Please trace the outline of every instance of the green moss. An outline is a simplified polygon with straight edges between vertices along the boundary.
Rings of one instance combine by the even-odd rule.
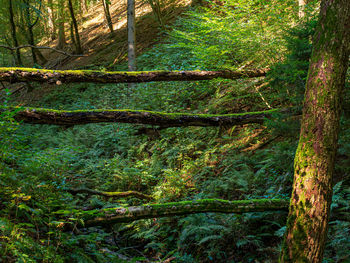
[[[68,111],[64,110],[60,110],[41,108],[24,107],[20,107],[22,109],[39,112],[48,113],[50,112],[58,114],[80,113],[99,112],[119,112],[142,113],[146,113],[150,114],[163,116],[167,118],[177,118],[183,116],[197,116],[203,118],[227,117],[231,117],[249,115],[271,114],[272,113],[277,112],[281,109],[275,109],[263,111],[249,112],[242,113],[226,114],[202,114],[180,113],[168,113],[152,111],[141,110],[121,109],[102,109],[80,110],[72,110]],[[14,109],[19,108],[17,107],[6,108],[9,109]]]

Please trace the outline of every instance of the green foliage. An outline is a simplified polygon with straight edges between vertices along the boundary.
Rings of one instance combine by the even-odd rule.
[[[157,262],[175,257],[174,262],[276,262],[285,229],[286,212],[221,215],[214,213],[198,214],[179,217],[144,220],[102,228],[80,228],[80,232],[66,232],[61,228],[67,223],[82,223],[81,214],[95,216],[90,210],[125,205],[138,205],[146,202],[135,198],[117,200],[82,194],[73,196],[66,192],[67,188],[86,187],[98,190],[113,191],[135,190],[152,195],[157,203],[204,198],[223,198],[229,200],[286,197],[290,195],[293,170],[293,161],[299,129],[298,122],[292,119],[282,122],[279,115],[265,126],[258,125],[212,128],[172,128],[160,130],[155,127],[120,124],[95,124],[71,127],[42,126],[19,124],[13,119],[14,113],[4,111],[0,117],[0,257],[5,262],[127,262],[140,261]],[[102,85],[86,84],[62,85],[41,96],[41,87],[35,87],[34,93],[40,95],[30,106],[64,109],[124,108],[173,112],[210,113],[226,113],[265,109],[270,107],[285,107],[300,104],[307,70],[313,21],[290,29],[297,13],[295,1],[249,1],[231,0],[211,2],[205,7],[194,8],[185,16],[180,18],[164,43],[156,45],[138,58],[139,69],[230,69],[244,67],[271,66],[270,84],[257,92],[256,86],[261,85],[261,80],[223,80],[137,84],[132,91],[125,85]],[[326,257],[327,262],[336,262],[345,257],[349,247],[345,239],[349,233],[349,226],[343,218],[349,217],[349,125],[348,116],[343,116],[333,208],[335,217],[331,219],[330,234]],[[119,64],[115,69],[127,67]]]
[[[175,64],[172,64],[170,69],[206,69],[225,68],[230,69],[253,64],[256,66],[268,65],[278,60],[284,49],[284,43],[281,33],[294,20],[293,1],[243,1],[232,0],[217,3],[210,1],[210,8],[206,8],[202,7],[198,9],[187,13],[187,16],[179,19],[173,30],[169,31],[170,43],[163,46],[169,56],[161,58],[161,64],[166,63],[170,57],[176,56]]]

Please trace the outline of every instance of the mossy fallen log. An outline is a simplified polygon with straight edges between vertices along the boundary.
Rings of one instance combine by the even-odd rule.
[[[92,189],[84,188],[81,188],[77,189],[67,189],[67,193],[68,192],[74,195],[81,193],[87,194],[90,195],[97,195],[106,197],[119,198],[123,198],[132,196],[136,197],[140,199],[152,200],[153,199],[151,196],[135,191],[115,192],[110,192],[100,191]]]
[[[105,122],[140,124],[154,125],[162,127],[175,127],[198,126],[204,127],[213,126],[224,126],[241,125],[251,123],[255,123],[262,124],[266,118],[271,118],[274,113],[281,112],[288,112],[288,109],[275,109],[264,111],[229,114],[218,115],[214,114],[197,114],[175,113],[168,113],[148,111],[121,109],[123,110],[108,110],[104,109],[98,110],[80,110],[68,111],[38,108],[26,108],[22,109],[14,107],[12,108],[0,109],[0,111],[11,110],[16,112],[14,117],[17,121],[21,121],[25,123],[36,124],[45,124],[70,126],[93,123],[107,123]]]
[[[216,78],[234,79],[245,78],[252,78],[265,76],[267,71],[263,69],[240,71],[169,71],[142,71],[128,72],[124,71],[120,72],[88,70],[52,70],[29,68],[8,68],[0,67],[0,81],[7,81],[13,83],[18,82],[29,81],[52,84],[71,83],[89,82],[92,83],[133,83],[159,81],[186,81],[209,80]]]
[[[204,199],[200,200],[176,202],[159,204],[154,204],[130,207],[121,207],[92,211],[84,211],[87,215],[85,219],[83,215],[84,227],[100,226],[120,223],[130,222],[141,219],[165,217],[177,216],[198,213],[214,212],[221,213],[235,213],[240,214],[250,212],[279,211],[279,210],[288,211],[289,200],[283,199],[258,199],[246,200],[230,201],[218,199]]]

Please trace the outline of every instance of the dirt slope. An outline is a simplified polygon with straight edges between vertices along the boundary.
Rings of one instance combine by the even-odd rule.
[[[109,67],[126,59],[127,55],[127,33],[126,0],[112,0],[110,8],[114,30],[114,34],[110,34],[108,27],[105,21],[102,3],[99,3],[89,8],[89,12],[80,19],[79,31],[84,52],[87,56],[83,57],[67,57],[48,50],[44,55],[49,61],[45,66],[46,68],[73,69],[88,67],[92,65]],[[139,53],[148,48],[160,40],[161,31],[150,6],[144,0],[140,0],[136,2],[136,26],[137,52]],[[166,0],[167,4],[163,8],[162,13],[163,19],[165,24],[170,24],[191,4],[192,0]],[[71,51],[72,49],[69,37],[66,50]],[[54,48],[57,44],[57,40],[48,44]],[[67,30],[66,36],[70,36]]]

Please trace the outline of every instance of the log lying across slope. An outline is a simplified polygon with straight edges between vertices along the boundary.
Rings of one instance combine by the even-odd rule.
[[[77,189],[67,189],[67,193],[68,192],[74,195],[79,194],[97,195],[106,197],[119,198],[124,198],[132,196],[132,197],[136,197],[140,199],[144,199],[149,200],[154,199],[150,196],[136,191],[114,192],[112,192],[100,191],[92,189],[84,188],[81,188]]]
[[[66,83],[91,82],[92,83],[133,83],[159,81],[185,81],[208,80],[216,78],[234,79],[243,78],[251,78],[265,76],[267,71],[262,69],[242,71],[155,71],[115,72],[86,70],[52,70],[29,68],[0,68],[0,81],[7,81],[13,83],[17,82],[30,81],[55,84]]]
[[[149,111],[121,110],[83,110],[65,111],[37,108],[26,108],[16,112],[15,118],[17,121],[21,121],[32,124],[43,124],[64,125],[69,126],[92,123],[101,123],[108,122],[121,123],[142,124],[155,125],[163,127],[175,127],[198,126],[206,127],[211,126],[226,126],[239,125],[251,123],[263,123],[266,118],[270,118],[273,113],[280,112],[285,110],[274,109],[265,111],[218,115],[210,114],[197,114],[175,113],[166,113]],[[0,112],[5,110],[0,108]]]
[[[97,211],[95,218],[89,210],[88,214],[89,218],[94,217],[91,219],[85,219],[85,226],[88,227],[93,226],[106,225],[115,223],[130,222],[141,219],[167,217],[199,213],[211,212],[228,213],[238,213],[271,211],[288,210],[289,200],[283,199],[261,199],[245,200],[231,201],[216,199],[201,199],[203,200],[187,201],[159,204],[154,204],[132,207],[128,207],[110,208]]]

